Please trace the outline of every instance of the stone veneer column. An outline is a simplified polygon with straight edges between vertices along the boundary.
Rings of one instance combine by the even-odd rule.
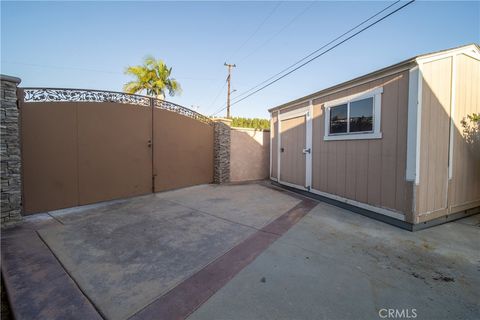
[[[22,218],[21,214],[22,210],[21,192],[22,188],[21,175],[20,127],[19,109],[17,103],[17,86],[22,80],[18,78],[4,75],[0,75],[1,85],[1,138],[0,136],[1,144],[1,162],[1,224],[3,227],[6,223],[20,221]]]
[[[219,118],[214,120],[214,183],[225,183],[230,181],[230,128],[232,120],[228,119]]]

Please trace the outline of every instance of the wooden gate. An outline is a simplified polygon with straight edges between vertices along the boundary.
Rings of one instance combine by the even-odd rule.
[[[214,154],[213,150],[214,138],[213,126],[211,124],[187,117],[178,113],[155,107],[154,112],[153,130],[154,152],[154,188],[155,192],[169,190],[194,185],[213,182],[213,160]]]
[[[19,90],[21,117],[24,212],[28,214],[134,196],[199,184],[213,182],[213,127],[209,119],[188,109],[168,102],[147,97],[113,92],[61,89],[40,89],[27,88]]]

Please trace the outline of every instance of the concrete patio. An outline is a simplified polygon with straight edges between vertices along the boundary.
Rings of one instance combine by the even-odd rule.
[[[227,319],[380,319],[379,310],[386,309],[408,310],[412,318],[412,309],[416,309],[417,319],[478,319],[480,312],[480,279],[479,274],[480,252],[478,242],[480,238],[480,214],[432,228],[412,233],[324,203],[320,203],[301,220],[192,315],[188,320]]]
[[[50,260],[55,257],[88,300],[80,299],[75,304],[80,305],[90,302],[102,317],[109,319],[127,319],[138,315],[140,311],[202,269],[250,238],[301,202],[297,197],[258,184],[225,186],[205,185],[88,206],[51,212],[30,217],[23,226],[5,232],[2,243],[3,265],[7,288],[13,305],[13,311],[22,318],[27,318],[33,313],[45,312],[45,316],[60,315],[84,318],[75,313],[75,305],[63,315],[55,305],[48,306],[48,298],[42,290],[43,281],[47,281],[54,261],[48,266],[43,262],[50,252]],[[27,280],[15,281],[22,277],[31,277],[37,290],[23,290],[30,285]],[[37,301],[37,307],[23,306],[21,301]],[[44,252],[39,259],[31,259],[37,252]],[[268,241],[259,241],[268,246]],[[29,241],[33,244],[25,247]]]
[[[475,319],[480,311],[480,281],[478,276],[480,223],[479,215],[422,231],[411,233],[324,203],[320,203],[263,183],[239,185],[204,185],[78,208],[63,210],[32,216],[21,226],[2,233],[2,270],[15,315],[20,319],[34,318],[176,319],[277,319],[376,319],[381,308],[415,309],[419,319]]]

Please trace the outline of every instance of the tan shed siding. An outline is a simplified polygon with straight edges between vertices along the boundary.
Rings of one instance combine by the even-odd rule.
[[[288,112],[291,111],[305,107],[309,105],[309,102],[307,101],[295,105],[284,108],[280,110],[280,113],[283,114]]]
[[[395,176],[396,180],[396,186],[395,207],[406,214],[406,221],[413,222],[413,182],[406,181],[407,151],[408,113],[408,104],[409,86],[408,81],[400,81],[398,85],[398,94],[397,125],[396,145],[397,143],[396,159],[397,163]],[[404,74],[407,79],[409,74],[409,73],[407,70]]]
[[[409,220],[411,215],[412,184],[405,179],[407,128],[408,71],[404,71],[323,97],[313,100],[314,107],[313,118],[312,183],[313,189],[378,207],[384,208],[406,214]],[[362,140],[324,141],[325,127],[323,109],[323,103],[371,89],[383,86],[381,113],[381,130],[383,137],[380,139]]]
[[[457,56],[456,86],[453,141],[453,164],[452,179],[450,182],[450,189],[449,202],[452,212],[458,211],[461,206],[466,206],[462,209],[480,205],[480,155],[475,156],[465,139],[463,133],[463,128],[461,122],[467,115],[474,113],[480,113],[480,96],[479,92],[480,84],[480,61],[462,54]]]
[[[278,112],[274,111],[276,112],[272,112],[272,123],[271,134],[272,138],[271,145],[271,177],[277,179],[278,175],[277,176],[278,158]]]
[[[452,70],[452,57],[445,58],[420,65],[423,77],[422,92],[421,133],[420,144],[420,169],[419,173],[420,177],[416,195],[416,213],[420,215],[437,212],[435,216],[446,214],[447,200],[448,166],[448,153],[450,118],[451,82]]]

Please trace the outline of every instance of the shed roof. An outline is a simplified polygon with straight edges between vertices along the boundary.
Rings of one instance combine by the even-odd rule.
[[[306,96],[294,100],[272,108],[267,110],[270,112],[289,106],[301,103],[311,99],[320,97],[344,87],[354,84],[375,76],[405,68],[410,68],[417,64],[417,61],[421,59],[426,59],[452,51],[464,51],[470,49],[480,51],[480,45],[475,43],[469,44],[447,49],[415,56],[397,63],[361,76],[335,85],[321,90]]]

